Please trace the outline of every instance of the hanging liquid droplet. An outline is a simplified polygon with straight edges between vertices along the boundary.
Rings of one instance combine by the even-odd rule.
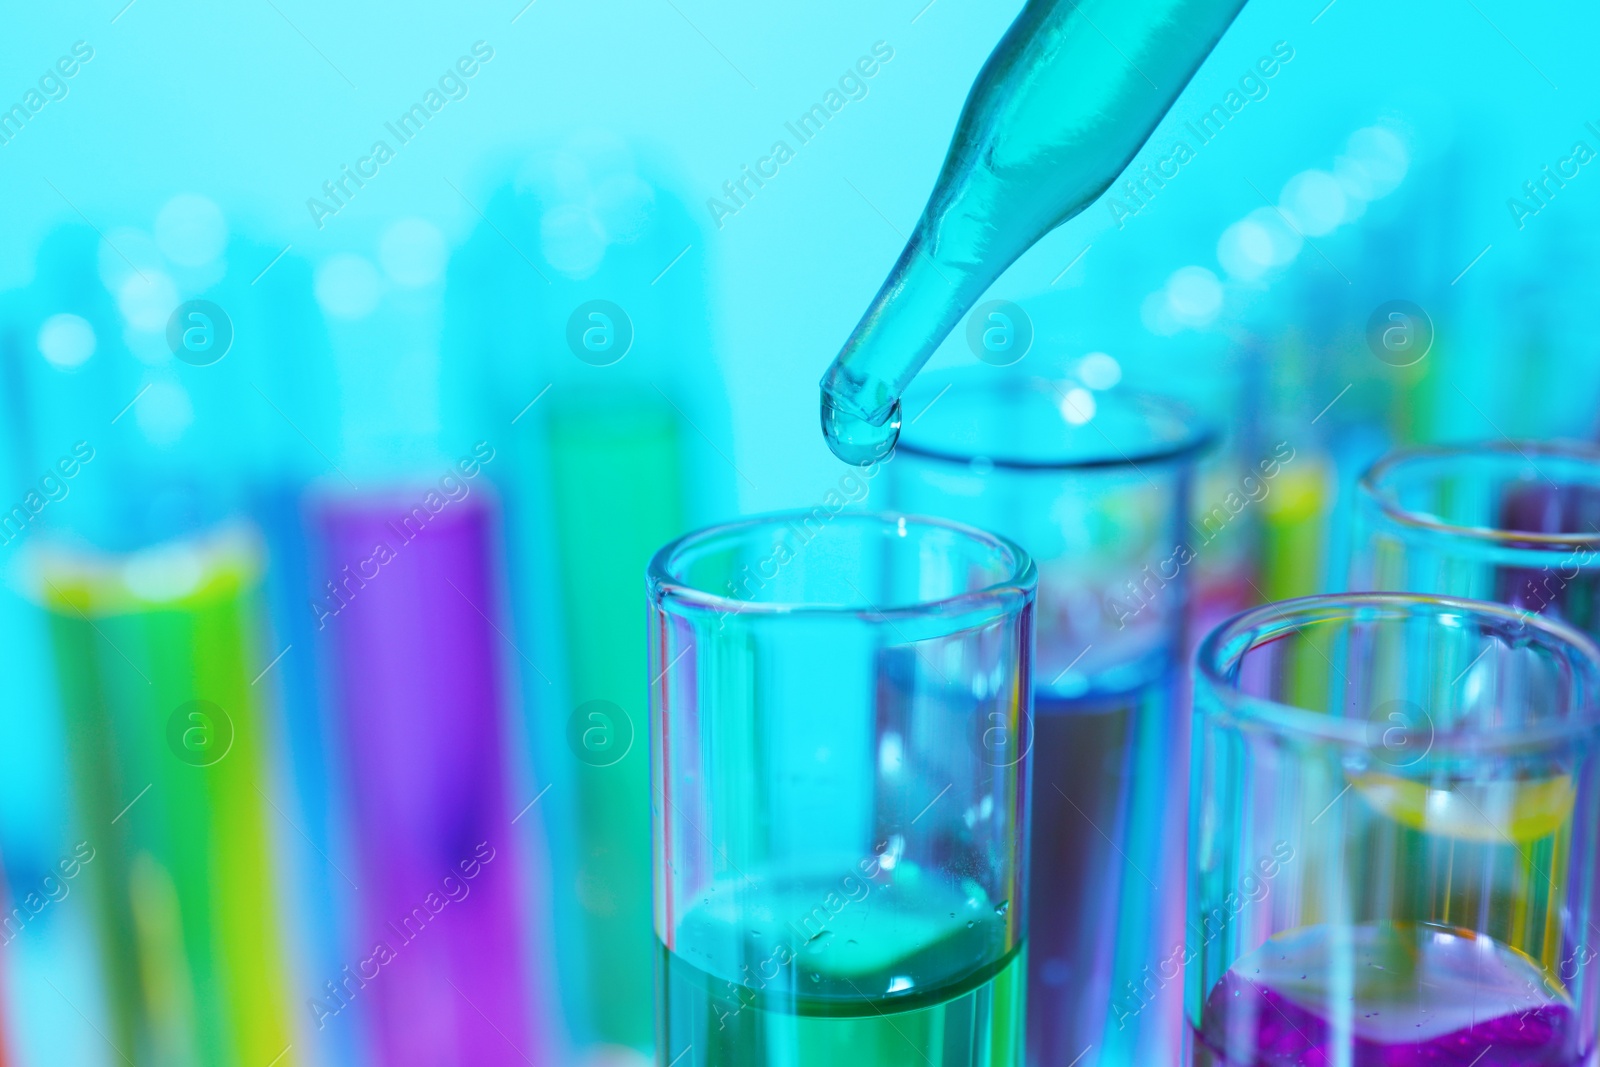
[[[1008,899],[1001,902],[995,906],[994,911],[997,916],[1004,916],[1009,908],[1009,899]]]
[[[821,422],[825,439],[832,452],[841,460],[856,465],[883,460],[891,453],[898,438],[901,426],[901,408],[897,400],[882,424],[875,424],[837,406],[831,396],[825,391],[822,395]]]

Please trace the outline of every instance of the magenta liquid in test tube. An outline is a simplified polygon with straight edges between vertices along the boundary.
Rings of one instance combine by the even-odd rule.
[[[498,608],[494,529],[498,511],[480,488],[453,500],[429,485],[414,490],[322,500],[314,509],[326,580],[312,602],[332,654],[331,693],[341,727],[355,848],[359,939],[351,965],[333,979],[344,1002],[363,1001],[378,1067],[492,1067],[530,1062],[541,1054],[530,1021],[533,1004],[522,948],[518,882],[504,767],[502,643],[493,621]]]

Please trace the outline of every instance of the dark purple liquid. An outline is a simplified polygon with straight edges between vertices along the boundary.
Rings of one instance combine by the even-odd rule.
[[[1575,1067],[1582,1062],[1575,1017],[1568,1001],[1529,959],[1484,937],[1420,924],[1366,924],[1352,927],[1311,927],[1283,934],[1238,961],[1210,992],[1196,1039],[1196,1067],[1331,1067],[1342,1062],[1355,1067]]]
[[[1168,930],[1163,947],[1162,900],[1155,887],[1169,881],[1181,886],[1181,874],[1164,864],[1165,799],[1167,786],[1182,790],[1182,776],[1174,778],[1166,751],[1173,743],[1169,686],[1162,681],[1127,692],[1066,700],[1036,691],[1033,727],[1034,784],[1031,809],[1028,1064],[1039,1067],[1069,1064],[1090,1048],[1078,1067],[1121,1063],[1152,1049],[1148,1031],[1181,1014],[1182,978],[1160,979],[1160,960],[1183,942],[1181,929]]]

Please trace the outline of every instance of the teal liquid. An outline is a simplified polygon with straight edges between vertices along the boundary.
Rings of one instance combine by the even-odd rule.
[[[1038,240],[1094,202],[1129,164],[1243,5],[1244,0],[1030,0],[986,63],[968,97],[938,182],[902,255],[823,379],[823,430],[830,447],[842,460],[863,463],[862,442],[892,445],[898,429],[891,409],[932,353],[1003,271]]]
[[[1027,956],[1022,941],[1014,939],[1007,901],[995,905],[969,884],[961,890],[928,884],[909,870],[911,876],[886,885],[821,877],[790,880],[752,895],[733,884],[714,891],[681,918],[673,947],[659,948],[658,1063],[668,1064],[688,1050],[700,1067],[869,1067],[925,1063],[933,1067],[1021,1067]]]

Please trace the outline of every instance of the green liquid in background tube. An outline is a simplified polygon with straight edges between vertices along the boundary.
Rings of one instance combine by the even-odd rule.
[[[641,606],[644,572],[655,549],[682,531],[680,420],[668,402],[653,391],[578,386],[550,396],[546,424],[570,691],[575,710],[592,712],[569,742],[576,746],[577,893],[589,988],[587,996],[597,1037],[614,1044],[648,1050],[654,1035],[652,975],[656,950],[653,929],[651,814],[646,658],[617,652],[638,647],[646,621]]]
[[[129,556],[84,556],[55,552],[42,559],[37,582],[48,616],[74,782],[85,872],[92,889],[112,1043],[135,1063],[168,1067],[292,1065],[289,1007],[268,843],[262,696],[250,681],[257,675],[259,549],[241,532],[175,543]]]
[[[862,463],[886,456],[899,434],[899,397],[941,342],[1003,271],[1038,240],[1096,200],[1137,153],[1242,7],[1245,0],[1030,0],[986,63],[969,95],[938,181],[914,232],[894,268],[822,381],[822,428],[830,448],[845,462]]]

